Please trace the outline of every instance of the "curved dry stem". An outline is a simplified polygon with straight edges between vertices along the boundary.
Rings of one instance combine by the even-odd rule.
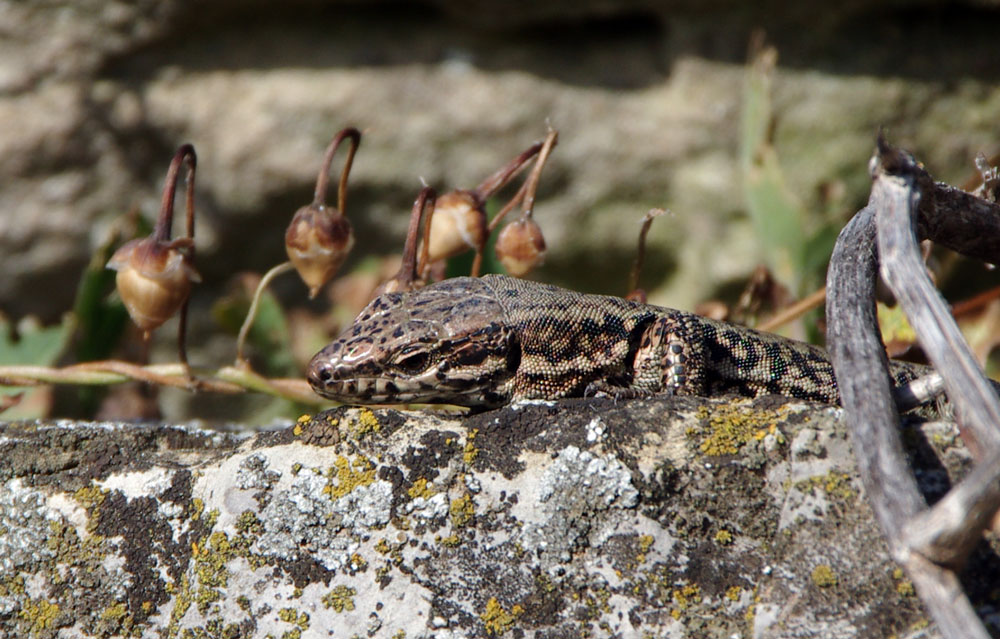
[[[178,175],[181,165],[186,162],[188,166],[188,235],[193,238],[193,199],[194,175],[196,164],[196,155],[193,145],[185,143],[177,149],[169,167],[161,199],[161,207],[154,230],[154,238],[159,242],[166,242],[170,241],[173,216],[173,207]]]
[[[489,223],[487,229],[487,237],[494,230],[508,213],[521,203],[525,196],[528,184],[525,182],[514,195],[497,213]]]
[[[476,250],[472,265],[470,269],[470,277],[479,277],[482,266],[484,250],[485,248],[485,242],[475,248]]]
[[[421,249],[415,272],[416,277],[422,278],[426,275],[425,271],[429,265],[429,241],[432,221],[436,208],[436,197],[433,205],[423,214],[423,226],[421,236],[424,240],[421,244]],[[409,227],[406,242],[409,243],[411,239],[410,233],[413,229],[414,220],[411,212],[410,229]],[[414,235],[412,241],[416,243],[416,236]]]
[[[826,287],[824,286],[806,297],[782,309],[773,316],[758,325],[755,328],[762,331],[773,332],[780,327],[788,323],[797,319],[807,312],[822,305],[826,298]]]
[[[667,210],[660,208],[652,208],[643,216],[639,236],[636,257],[631,268],[628,284],[628,291],[631,292],[638,289],[641,272],[644,264],[646,248],[646,240],[648,232],[654,219],[657,217],[667,214]]]
[[[530,174],[527,179],[525,185],[525,193],[522,203],[522,216],[529,219],[532,216],[533,206],[541,172],[551,151],[557,143],[558,139],[558,131],[550,128]]]
[[[182,164],[186,164],[188,169],[186,177],[186,227],[187,237],[172,241],[175,246],[184,245],[187,251],[183,258],[188,264],[192,263],[195,255],[194,238],[194,192],[197,157],[193,145],[186,143],[178,148],[172,159],[165,182],[161,202],[161,207],[155,227],[153,237],[156,242],[164,244],[170,243],[173,219],[173,208],[179,171]],[[181,306],[178,327],[178,356],[181,363],[187,367],[186,342],[187,315],[189,303],[186,299]],[[189,374],[189,383],[195,383]]]
[[[252,302],[238,335],[237,342],[236,366],[245,369],[251,368],[243,353],[246,340],[250,329],[255,319],[263,292],[272,280],[283,273],[292,270],[294,266],[291,261],[286,261],[270,269],[261,279],[255,291]]]
[[[405,291],[410,289],[417,276],[417,263],[416,259],[417,239],[421,217],[425,215],[429,218],[436,202],[436,191],[428,186],[424,186],[419,193],[413,205],[402,257],[402,263],[398,272],[392,280],[396,282],[397,290]],[[428,244],[425,237],[424,245]]]
[[[503,167],[483,180],[473,191],[480,202],[484,202],[507,184],[526,166],[528,161],[537,154],[543,147],[543,142],[536,142]]]
[[[355,154],[360,143],[361,137],[360,131],[353,127],[346,127],[336,134],[329,144],[325,152],[324,160],[317,178],[313,204],[317,206],[325,206],[325,202],[329,178],[329,172],[333,158],[339,146],[345,138],[350,138],[351,142],[346,160],[342,169],[338,186],[338,210],[341,214],[345,214],[347,182]]]
[[[958,318],[977,312],[994,300],[1000,297],[1000,285],[979,294],[973,297],[960,302],[957,302],[951,306],[951,312],[953,317]]]

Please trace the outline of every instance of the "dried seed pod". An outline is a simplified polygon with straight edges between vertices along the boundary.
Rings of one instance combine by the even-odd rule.
[[[536,222],[528,216],[522,218],[504,227],[497,239],[495,250],[498,258],[508,272],[515,277],[522,277],[530,272],[544,261],[546,246],[542,231]]]
[[[285,244],[288,257],[309,289],[310,298],[314,298],[322,286],[336,274],[353,246],[354,238],[351,226],[345,216],[347,181],[356,151],[360,143],[361,134],[356,128],[348,127],[338,132],[328,146],[317,179],[313,203],[301,208],[295,213],[285,235]],[[325,205],[329,169],[337,149],[345,138],[350,138],[350,147],[339,179],[337,207]]]
[[[498,214],[491,223],[491,231],[495,226],[501,217],[519,201],[522,207],[522,214],[520,219],[508,225],[501,231],[495,246],[496,254],[508,273],[516,277],[523,277],[543,262],[546,245],[540,228],[532,217],[536,193],[542,169],[558,139],[558,132],[550,128],[546,138],[539,151],[533,167],[523,186],[514,197]]]
[[[487,233],[486,215],[482,201],[473,191],[455,190],[438,197],[432,215],[428,243],[428,261],[431,262],[452,257],[471,249],[477,249],[483,246]]]
[[[194,188],[197,159],[194,147],[184,143],[176,151],[169,167],[161,200],[161,206],[153,234],[145,239],[132,240],[119,248],[108,262],[107,267],[116,270],[116,287],[130,315],[147,339],[152,332],[180,309],[180,319],[178,327],[178,357],[182,364],[187,365],[185,341],[187,301],[192,283],[200,281],[200,277],[193,267],[194,253]],[[171,240],[174,198],[180,169],[185,163],[188,169],[186,184],[186,223],[187,237]]]
[[[147,334],[161,325],[178,311],[190,294],[192,283],[200,281],[200,277],[191,264],[189,255],[182,250],[193,245],[191,238],[184,238],[170,242],[159,241],[152,236],[142,239],[132,240],[119,248],[108,262],[107,267],[117,271],[116,278],[117,289],[131,317],[138,327]]]
[[[297,210],[286,232],[285,243],[287,254],[303,281],[310,289],[309,297],[313,298],[324,284],[335,275],[343,263],[354,244],[354,238],[351,226],[347,219],[335,208],[314,203]]]

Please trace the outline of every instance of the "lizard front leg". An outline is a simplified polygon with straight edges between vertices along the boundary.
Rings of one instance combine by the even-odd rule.
[[[705,357],[703,342],[694,338],[696,326],[689,326],[690,322],[685,322],[685,315],[662,315],[636,328],[636,332],[629,338],[630,348],[623,362],[625,370],[613,375],[593,380],[585,387],[584,396],[606,396],[618,399],[626,399],[646,397],[660,393],[671,394],[702,395],[706,387]]]
[[[661,316],[646,327],[633,361],[633,387],[647,390],[652,393],[691,395],[704,395],[707,387],[706,355],[703,341],[682,314]]]

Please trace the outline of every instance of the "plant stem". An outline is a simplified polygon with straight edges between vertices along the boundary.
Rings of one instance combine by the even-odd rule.
[[[342,215],[345,211],[346,201],[347,181],[356,151],[360,143],[361,133],[355,127],[347,127],[338,132],[328,145],[324,156],[324,160],[317,178],[314,196],[314,206],[323,207],[325,203],[330,168],[335,154],[339,146],[344,139],[349,137],[351,142],[338,185],[338,210]]]
[[[294,267],[290,260],[271,268],[261,279],[255,291],[252,302],[238,335],[237,343],[236,366],[245,369],[251,369],[250,365],[244,356],[244,346],[250,329],[255,319],[263,292],[272,280],[283,273],[293,269]]]

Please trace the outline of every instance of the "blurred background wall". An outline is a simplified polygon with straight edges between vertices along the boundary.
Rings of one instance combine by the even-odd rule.
[[[543,176],[535,215],[549,242],[548,262],[536,277],[585,290],[623,294],[640,218],[652,206],[674,212],[654,225],[644,283],[654,302],[685,308],[744,282],[756,263],[767,260],[767,244],[749,211],[744,162],[755,152],[741,123],[746,121],[748,52],[754,33],[777,52],[777,65],[767,89],[766,137],[787,194],[803,214],[837,227],[864,203],[869,185],[866,168],[877,126],[886,126],[891,140],[915,152],[937,178],[959,184],[974,175],[972,157],[1000,150],[1000,2],[846,2],[820,11],[813,3],[647,0],[356,2],[74,1],[0,4],[0,309],[11,319],[32,313],[51,323],[72,305],[79,274],[114,219],[134,206],[152,220],[171,155],[179,143],[192,142],[198,151],[198,266],[204,280],[193,296],[195,310],[209,306],[236,272],[262,272],[285,258],[281,235],[295,209],[309,202],[324,147],[336,130],[351,123],[365,132],[351,178],[349,214],[358,238],[351,264],[364,256],[399,253],[410,205],[423,180],[440,189],[470,187],[544,134],[547,121],[560,131],[560,141]],[[305,298],[302,284],[290,278],[277,288],[286,297]]]

